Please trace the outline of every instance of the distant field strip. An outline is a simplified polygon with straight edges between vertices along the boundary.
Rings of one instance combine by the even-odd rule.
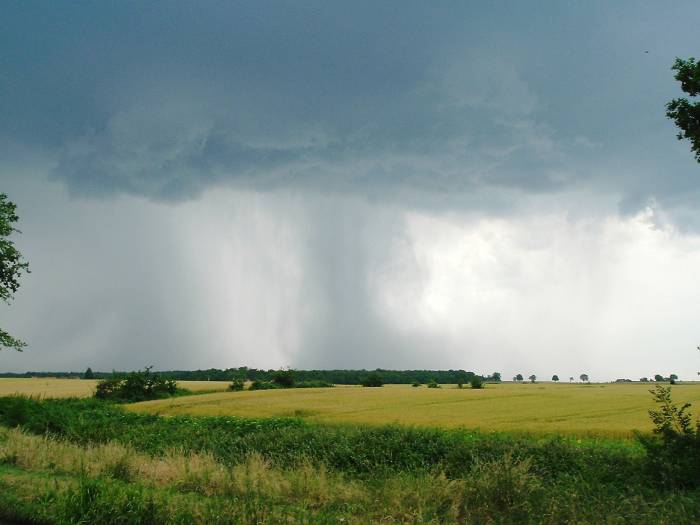
[[[87,397],[93,395],[98,380],[43,378],[0,378],[0,396],[13,395],[17,394],[44,397]],[[229,383],[224,381],[179,381],[177,385],[195,392],[214,390],[219,391],[226,390]]]
[[[166,415],[186,414],[195,415],[230,415],[250,417],[290,416],[320,422],[378,424],[392,423],[449,428],[459,427],[478,428],[485,431],[502,430],[542,433],[559,432],[587,435],[630,436],[635,429],[645,431],[651,429],[647,410],[654,408],[648,384],[505,384],[488,384],[484,390],[458,389],[452,385],[443,385],[441,389],[413,388],[407,385],[390,385],[380,388],[347,387],[233,392],[225,392],[144,402],[128,406],[129,410]],[[693,409],[700,410],[700,384],[687,384],[673,386],[674,401],[693,403]]]

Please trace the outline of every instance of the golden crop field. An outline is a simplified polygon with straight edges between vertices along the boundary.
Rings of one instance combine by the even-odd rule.
[[[46,378],[0,378],[0,396],[13,395],[17,394],[41,397],[87,397],[93,395],[97,380]],[[211,390],[226,390],[230,382],[222,381],[179,381],[177,385],[195,392]]]
[[[395,423],[421,426],[478,428],[484,431],[503,430],[543,433],[558,432],[582,435],[631,436],[634,429],[646,431],[652,429],[647,411],[654,406],[650,392],[650,384],[519,384],[488,384],[484,390],[458,389],[452,385],[443,385],[441,389],[416,388],[406,385],[388,385],[381,388],[341,387],[318,389],[295,389],[215,393],[144,402],[127,406],[130,410],[167,415],[183,414],[200,415],[231,415],[253,417],[286,416],[300,416],[312,421],[339,423],[386,424]],[[700,411],[700,383],[673,386],[673,397],[676,402],[690,402]]]

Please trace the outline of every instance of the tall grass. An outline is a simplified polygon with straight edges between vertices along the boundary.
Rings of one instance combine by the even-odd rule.
[[[49,399],[40,401],[18,397],[0,398],[0,425],[19,426],[33,433],[50,433],[80,444],[117,442],[149,454],[161,455],[174,448],[181,448],[188,453],[206,453],[228,465],[241,463],[252,453],[259,454],[278,467],[293,467],[307,460],[356,477],[399,472],[443,472],[450,478],[463,478],[466,468],[478,461],[492,461],[510,453],[515,460],[529,460],[534,470],[553,479],[568,475],[583,476],[591,480],[624,484],[640,475],[644,450],[633,442],[599,439],[580,440],[573,438],[554,437],[538,438],[505,433],[484,434],[466,430],[445,430],[396,426],[374,427],[316,424],[293,418],[256,419],[229,417],[163,417],[126,412],[117,406],[90,399],[72,400]]]
[[[610,492],[603,485],[578,487],[571,479],[550,483],[535,471],[530,460],[518,460],[509,454],[493,461],[477,461],[465,470],[464,479],[451,479],[440,473],[398,473],[362,481],[326,470],[323,466],[304,463],[292,469],[279,469],[255,453],[241,463],[230,467],[205,454],[184,455],[176,449],[156,458],[116,443],[82,446],[49,437],[30,435],[18,429],[0,429],[0,516],[50,523],[263,523],[552,523],[573,522],[582,523],[617,522],[658,523],[663,522],[690,523],[700,517],[696,501],[681,493]]]
[[[363,427],[310,424],[298,419],[270,419],[159,417],[124,412],[121,407],[94,400],[34,400],[23,398],[0,398],[0,517],[48,523],[446,523],[700,523],[700,491],[664,490],[648,480],[643,449],[627,441],[567,439],[397,427]]]

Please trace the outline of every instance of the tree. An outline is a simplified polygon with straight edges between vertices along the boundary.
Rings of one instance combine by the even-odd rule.
[[[678,380],[678,376],[675,374],[670,374],[669,379],[671,384],[674,385],[675,385]]]
[[[493,372],[491,376],[491,380],[494,382],[501,382],[501,373],[499,372]]]
[[[677,136],[678,140],[688,139],[691,143],[691,149],[694,153],[696,160],[700,163],[700,101],[690,101],[685,98],[676,98],[666,104],[666,116],[674,121],[679,130]],[[671,69],[676,71],[675,77],[681,84],[681,89],[691,97],[697,97],[700,93],[700,62],[691,57],[686,60],[676,58],[675,62]]]
[[[536,375],[532,374],[528,379],[533,383],[535,383],[536,379]]]
[[[552,381],[554,382],[558,382],[559,380],[559,379],[558,375],[554,374],[552,377]]]
[[[382,378],[377,372],[369,374],[362,382],[362,386],[367,387],[383,387],[383,382]]]
[[[516,375],[515,380],[518,381],[523,381],[523,377],[520,373]]]
[[[570,376],[570,382],[571,384],[574,380],[574,377],[572,376]]]
[[[294,371],[290,369],[285,370],[281,369],[276,371],[272,375],[272,382],[283,388],[293,388],[295,381]]]
[[[663,382],[664,380],[663,376],[659,374],[655,374],[654,377],[654,381],[659,382]]]
[[[84,379],[94,379],[94,374],[91,368],[89,367],[88,367],[85,372],[83,376]]]
[[[483,380],[480,376],[476,375],[470,380],[470,385],[472,389],[483,389],[484,387],[484,382]]]
[[[589,377],[586,373],[580,375],[580,380],[583,382],[587,382],[589,381]]]
[[[29,267],[22,255],[8,238],[13,233],[21,233],[11,225],[19,220],[16,210],[16,205],[8,200],[6,194],[0,194],[0,300],[9,305],[19,287],[19,279],[22,273],[29,273]],[[11,348],[21,352],[26,343],[13,337],[0,327],[0,348]]]

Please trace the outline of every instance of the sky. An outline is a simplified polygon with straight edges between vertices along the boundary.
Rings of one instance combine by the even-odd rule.
[[[18,205],[20,233],[13,238],[31,266],[12,305],[0,305],[0,326],[29,343],[24,352],[0,351],[0,370],[169,369],[248,367],[454,369],[567,378],[585,373],[595,380],[675,374],[692,381],[700,368],[698,309],[700,299],[700,166],[665,115],[665,103],[683,94],[670,69],[676,57],[700,56],[700,6],[696,1],[658,2],[429,2],[143,1],[62,3],[9,0],[0,9],[0,190]]]

